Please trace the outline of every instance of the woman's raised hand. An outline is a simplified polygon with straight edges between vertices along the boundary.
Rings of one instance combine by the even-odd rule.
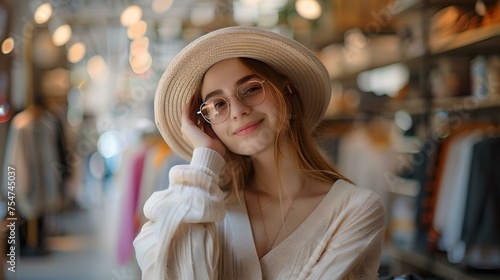
[[[226,147],[224,145],[214,132],[211,127],[211,125],[203,120],[199,120],[196,110],[192,102],[185,106],[183,110],[181,122],[181,130],[183,137],[192,148],[203,147],[212,149],[219,153],[221,156],[225,156],[226,151]]]

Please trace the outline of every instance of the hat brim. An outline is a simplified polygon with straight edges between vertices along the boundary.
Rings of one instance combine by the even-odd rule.
[[[321,120],[328,106],[331,94],[331,85],[329,75],[326,69],[313,52],[295,40],[265,29],[254,27],[237,26],[219,29],[198,38],[185,47],[171,62],[161,77],[155,96],[154,107],[155,121],[161,135],[172,150],[189,162],[192,156],[192,149],[183,138],[181,132],[181,118],[182,110],[191,99],[208,69],[216,63],[225,59],[241,57],[251,58],[264,62],[282,74],[288,77],[296,86],[300,92],[304,112],[307,123],[313,130]]]

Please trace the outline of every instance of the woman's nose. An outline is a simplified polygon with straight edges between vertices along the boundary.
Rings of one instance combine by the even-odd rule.
[[[237,96],[232,96],[231,101],[231,118],[236,118],[244,114],[249,114],[251,111],[251,107],[242,102]]]

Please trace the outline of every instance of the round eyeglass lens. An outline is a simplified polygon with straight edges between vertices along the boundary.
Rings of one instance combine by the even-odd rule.
[[[223,122],[227,118],[229,114],[229,103],[223,98],[217,97],[206,101],[202,104],[200,110],[203,117],[209,122],[215,124]]]
[[[263,85],[264,81],[250,81],[238,87],[238,98],[244,103],[249,106],[256,106],[261,104],[265,98],[265,94]]]

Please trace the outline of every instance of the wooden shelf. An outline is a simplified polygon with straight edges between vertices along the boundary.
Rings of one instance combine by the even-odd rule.
[[[445,111],[449,113],[464,113],[479,112],[493,109],[495,111],[500,108],[500,93],[497,97],[493,97],[480,100],[472,96],[463,96],[443,98],[435,98],[431,100],[427,100],[422,98],[418,98],[403,100],[393,100],[389,99],[376,101],[368,105],[364,105],[360,112],[351,114],[345,113],[339,113],[334,115],[326,116],[324,120],[326,122],[349,122],[361,119],[363,118],[363,113],[378,114],[390,118],[398,111],[404,111],[411,115],[423,115],[433,113],[437,113],[441,111]],[[500,115],[500,110],[497,111]]]
[[[474,7],[474,2],[470,0],[418,0],[416,1],[411,1],[414,3],[406,3],[407,1],[394,2],[394,9],[390,10],[395,12],[395,16],[400,17],[412,12],[420,11],[426,8],[440,9],[449,6],[454,5],[463,6]],[[399,7],[399,10],[395,9]]]
[[[500,94],[496,94],[499,96],[482,99],[478,99],[472,96],[467,96],[444,98],[435,99],[432,101],[433,111],[435,112],[439,111],[458,112],[469,112],[478,110],[495,108],[500,107]]]
[[[402,62],[402,57],[394,57],[388,59],[385,61],[380,61],[376,63],[371,62],[371,61],[363,64],[352,66],[354,65],[345,65],[342,72],[332,76],[332,80],[336,81],[340,81],[352,79],[356,79],[357,75],[362,72],[371,70],[382,67],[391,65],[393,64]]]
[[[440,37],[430,38],[429,43],[429,47],[431,54],[458,53],[468,52],[481,53],[490,51],[494,52],[498,52],[500,44],[500,24],[494,24],[496,25],[485,26],[469,30],[445,37]],[[473,49],[476,51],[471,51]]]
[[[496,271],[487,271],[481,272],[475,271],[471,271],[462,265],[452,264],[448,262],[444,253],[438,253],[430,255],[416,251],[406,250],[402,250],[394,247],[389,249],[390,250],[392,273],[407,273],[424,271],[447,280],[457,279],[462,280],[495,280],[500,279],[500,272]]]
[[[387,110],[387,111],[395,113],[396,111],[400,111],[401,110],[406,112],[412,115],[423,114],[427,113],[428,111],[428,101],[422,98],[412,98],[414,99],[410,99],[398,101],[394,101],[388,102],[386,106]]]
[[[500,24],[495,24],[465,31],[460,33],[445,37],[440,37],[430,38],[429,43],[429,54],[430,58],[445,55],[473,55],[482,54],[487,55],[499,52],[500,40]],[[363,64],[355,65],[345,65],[343,71],[332,77],[332,80],[341,80],[354,79],[361,72],[398,63],[404,63],[408,65],[421,63],[425,58],[427,54],[419,54],[406,57],[401,53],[388,58],[384,61],[379,61],[375,62],[369,61]]]

